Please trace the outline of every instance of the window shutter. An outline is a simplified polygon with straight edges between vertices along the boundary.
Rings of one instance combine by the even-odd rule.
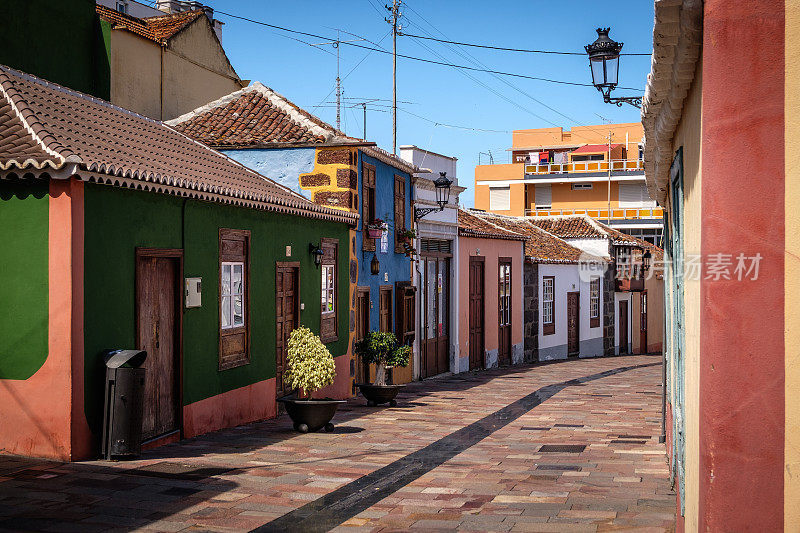
[[[362,250],[367,251],[376,251],[375,240],[368,236],[367,225],[373,222],[374,218],[375,203],[375,195],[374,191],[375,185],[375,167],[367,163],[362,163],[362,208],[361,212],[362,230]]]
[[[395,175],[394,214],[395,238],[395,253],[404,253],[404,247],[400,240],[400,236],[405,230],[405,178],[402,176]]]
[[[620,188],[619,197],[620,207],[627,208],[641,208],[654,207],[655,203],[650,198],[645,183],[620,183]]]
[[[538,209],[550,209],[552,205],[551,185],[547,184],[545,185],[535,185],[535,207]]]
[[[220,310],[219,352],[218,369],[223,370],[243,365],[249,362],[249,267],[250,230],[219,229],[219,260],[220,266],[219,283],[222,284],[222,262],[240,262],[244,263],[243,274],[244,291],[242,306],[244,313],[244,326],[222,329],[221,290],[220,291]]]
[[[510,210],[510,187],[490,187],[490,210],[497,211]]]

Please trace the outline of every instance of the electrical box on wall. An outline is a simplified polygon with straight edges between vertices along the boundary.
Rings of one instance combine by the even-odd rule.
[[[202,279],[198,277],[196,278],[185,278],[185,308],[194,308],[201,307],[201,293],[202,289],[201,284]]]

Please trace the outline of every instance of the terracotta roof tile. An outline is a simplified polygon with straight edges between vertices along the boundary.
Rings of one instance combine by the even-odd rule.
[[[348,136],[295,104],[280,94],[258,82],[253,82],[249,86],[218,99],[167,122],[177,130],[203,143],[219,149],[264,148],[280,148],[296,145],[357,145],[368,155],[408,173],[421,172],[418,168],[402,159],[363,140]]]
[[[471,213],[459,208],[458,213],[459,235],[473,237],[513,240],[526,240],[525,236],[515,232],[504,229],[484,220],[474,212]]]
[[[100,18],[111,23],[114,28],[125,29],[150,40],[161,43],[171,38],[199,17],[204,14],[204,10],[194,10],[154,17],[140,18],[131,16],[101,5],[96,5],[96,11]]]
[[[283,212],[351,222],[355,219],[354,215],[313,203],[304,197],[264,177],[222,154],[187,137],[161,122],[147,118],[92,97],[45,81],[0,65],[0,169],[10,172],[61,169],[68,164],[75,164],[74,172],[86,179],[120,184]]]
[[[203,143],[220,148],[239,148],[263,146],[274,144],[322,144],[328,142],[351,143],[359,140],[347,136],[299,107],[278,93],[258,82],[254,82],[246,88],[234,92],[167,122],[179,131]]]
[[[540,217],[532,216],[527,218],[531,223],[544,230],[560,238],[607,238],[607,236],[595,226],[589,218],[583,215],[562,215],[558,216]]]

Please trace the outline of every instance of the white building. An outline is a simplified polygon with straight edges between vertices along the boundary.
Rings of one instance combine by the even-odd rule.
[[[459,186],[456,173],[457,159],[426,150],[413,145],[399,146],[401,158],[422,169],[430,169],[430,174],[414,174],[412,197],[414,211],[437,208],[421,217],[414,216],[417,236],[415,243],[418,260],[414,262],[413,280],[417,291],[416,321],[417,329],[414,345],[414,379],[421,379],[446,372],[458,373],[468,369],[459,367],[458,325],[459,309],[457,288],[460,282],[458,278],[458,222],[457,218],[458,196],[465,189]],[[450,192],[450,200],[443,210],[438,210],[433,182],[443,171],[453,182]]]

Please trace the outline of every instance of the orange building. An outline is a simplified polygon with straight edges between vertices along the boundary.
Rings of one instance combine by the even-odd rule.
[[[645,182],[641,145],[643,130],[641,123],[578,126],[566,131],[559,127],[522,130],[515,130],[512,135],[512,146],[509,150],[511,163],[501,164],[477,165],[475,171],[475,208],[499,214],[543,216],[567,214],[586,214],[628,234],[659,245],[663,229],[662,210],[650,199]]]

